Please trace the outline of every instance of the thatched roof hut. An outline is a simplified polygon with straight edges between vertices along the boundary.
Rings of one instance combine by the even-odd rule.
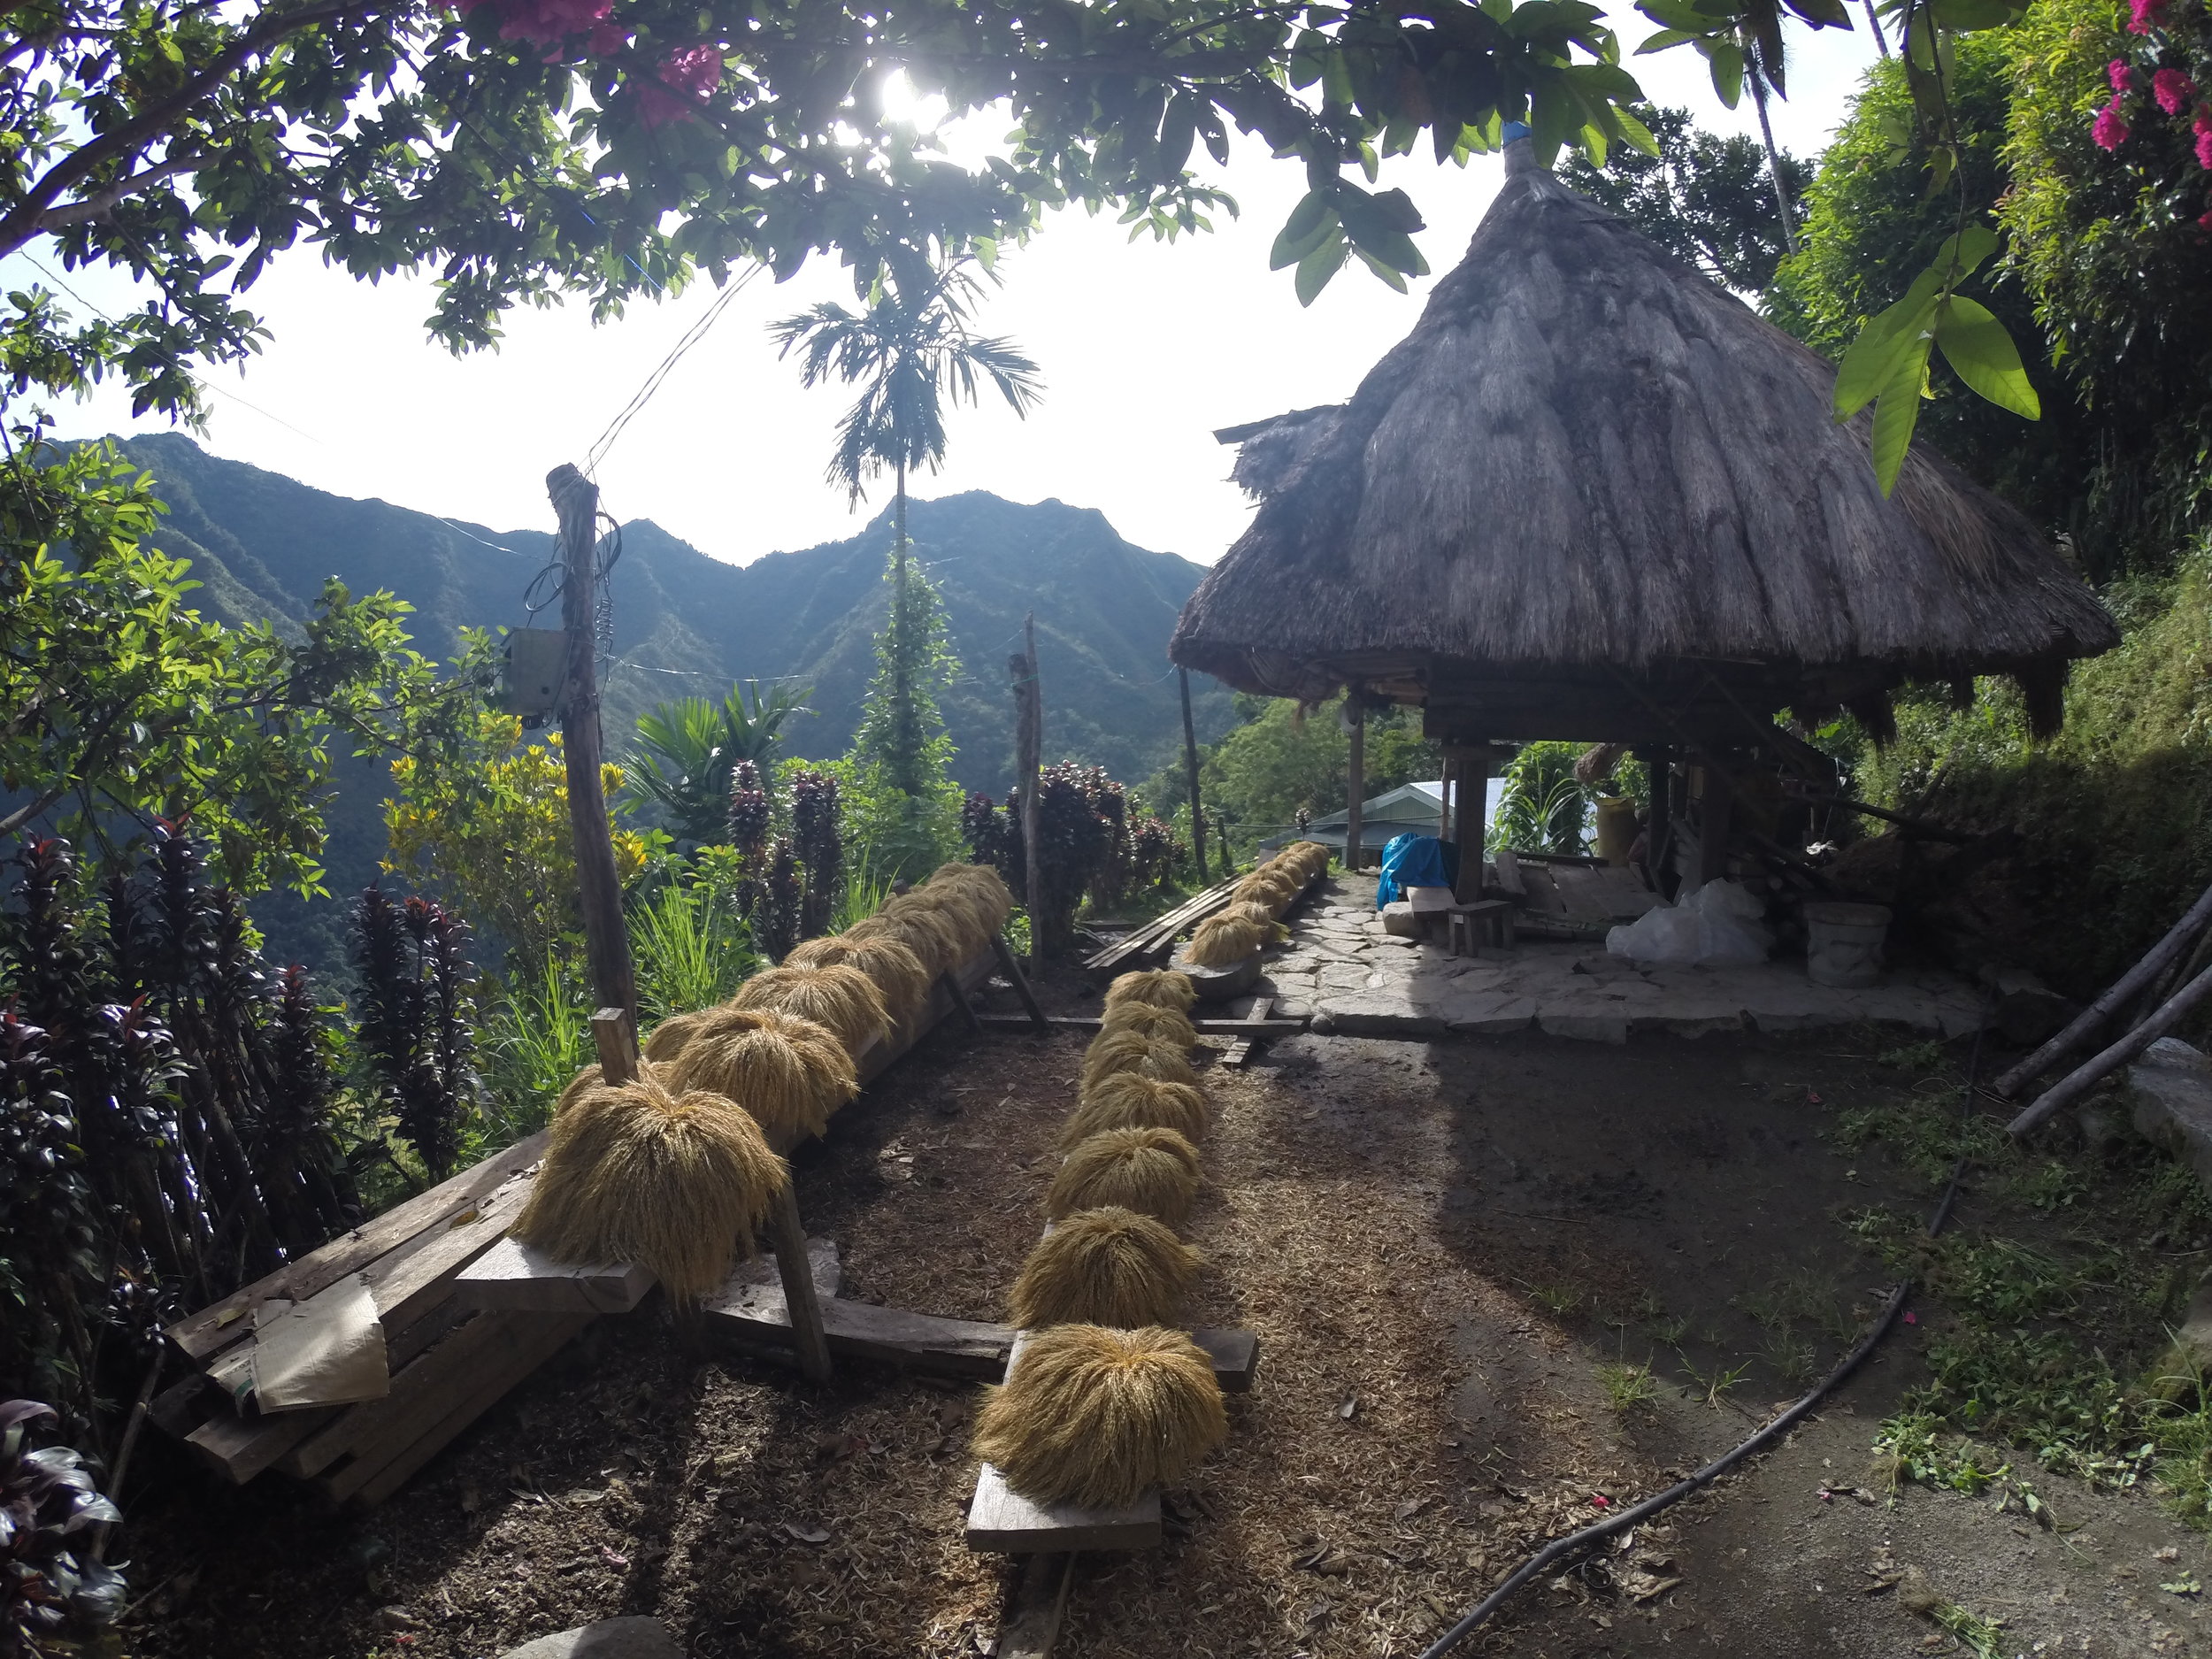
[[[2055,726],[2067,663],[2117,643],[2113,621],[2033,524],[1923,448],[1911,452],[1892,499],[1880,495],[1870,465],[1866,416],[1841,427],[1831,419],[1832,365],[1538,165],[1525,140],[1507,146],[1507,180],[1459,267],[1439,282],[1416,329],[1372,370],[1347,404],[1300,411],[1217,434],[1241,447],[1233,476],[1262,500],[1253,523],[1187,604],[1170,649],[1172,660],[1253,692],[1317,700],[1350,683],[1372,695],[1425,704],[1430,733],[1454,742],[1563,736],[1671,744],[1688,732],[1720,739],[1788,706],[1806,715],[1847,705],[1885,728],[1888,690],[1902,682],[2004,672],[2020,680],[2039,726]]]

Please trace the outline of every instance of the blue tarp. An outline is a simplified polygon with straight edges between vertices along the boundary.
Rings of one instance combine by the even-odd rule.
[[[1432,835],[1402,833],[1386,843],[1382,855],[1377,896],[1377,908],[1405,897],[1405,889],[1411,887],[1455,887],[1459,849]]]

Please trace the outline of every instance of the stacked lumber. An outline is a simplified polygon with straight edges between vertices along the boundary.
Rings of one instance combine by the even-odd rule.
[[[1114,944],[1083,961],[1084,971],[1096,977],[1110,978],[1141,966],[1162,956],[1181,933],[1224,908],[1233,899],[1238,879],[1231,878],[1204,891],[1176,909],[1134,929]]]

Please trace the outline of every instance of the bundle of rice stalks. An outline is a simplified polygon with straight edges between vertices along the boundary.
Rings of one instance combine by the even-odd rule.
[[[933,977],[910,946],[892,937],[859,937],[850,931],[840,935],[804,941],[785,957],[785,967],[814,968],[849,965],[865,974],[879,990],[888,1016],[902,1022],[918,1010],[928,996]]]
[[[834,1033],[816,1022],[789,1013],[723,1006],[705,1012],[699,1028],[664,1072],[669,1088],[681,1093],[702,1088],[727,1098],[749,1112],[771,1138],[787,1142],[823,1132],[832,1113],[859,1092],[853,1058]]]
[[[882,994],[864,972],[851,965],[795,966],[788,964],[757,974],[740,987],[730,1005],[735,1008],[772,1010],[812,1020],[833,1032],[856,1057],[882,1033],[889,1020]]]
[[[1014,899],[997,870],[990,866],[956,863],[943,865],[931,876],[920,890],[926,893],[947,890],[960,894],[972,909],[987,944],[989,937],[1002,931],[1014,907]]]
[[[1171,1227],[1181,1225],[1194,1202],[1199,1184],[1199,1157],[1191,1141],[1172,1129],[1150,1127],[1107,1130],[1084,1139],[1067,1155],[1047,1193],[1047,1216],[1056,1221],[1079,1210],[1118,1205],[1149,1216]]]
[[[673,1299],[695,1300],[725,1283],[738,1253],[752,1254],[752,1236],[788,1181],[787,1166],[772,1151],[754,1118],[717,1093],[672,1090],[649,1074],[617,1087],[595,1084],[555,1119],[540,1173],[512,1232],[557,1261],[579,1265],[639,1262],[653,1271]]]
[[[1249,922],[1270,934],[1274,929],[1279,905],[1271,900],[1249,899],[1233,902],[1217,914],[1217,918]]]
[[[1087,1094],[1102,1078],[1119,1072],[1129,1072],[1163,1081],[1195,1085],[1197,1077],[1187,1058],[1188,1045],[1159,1041],[1136,1031],[1101,1032],[1086,1050],[1081,1087]]]
[[[1105,1007],[1110,1010],[1133,1002],[1179,1010],[1188,1010],[1196,995],[1188,976],[1171,971],[1140,971],[1121,974],[1110,983],[1105,995]]]
[[[1285,910],[1302,886],[1288,876],[1263,872],[1244,879],[1233,891],[1233,900],[1228,910],[1256,906],[1263,910],[1266,919],[1271,920]]]
[[[1083,1093],[1080,1104],[1067,1122],[1061,1142],[1065,1150],[1093,1135],[1110,1129],[1160,1127],[1175,1130],[1194,1143],[1203,1139],[1209,1125],[1206,1101],[1201,1090],[1193,1085],[1161,1081],[1126,1071],[1104,1076]]]
[[[713,1010],[709,1010],[672,1015],[660,1021],[647,1036],[643,1045],[643,1056],[649,1062],[664,1063],[672,1060],[699,1029],[702,1023]]]
[[[847,930],[843,937],[849,939],[891,939],[910,948],[933,982],[938,974],[959,966],[972,954],[966,947],[971,927],[964,918],[933,906],[910,906],[895,909],[887,905],[885,910]]]
[[[1125,1328],[1174,1323],[1203,1259],[1156,1220],[1118,1206],[1077,1212],[1052,1229],[1032,1251],[1010,1294],[1011,1322],[1024,1329],[1066,1323],[1092,1324]]]
[[[1281,858],[1296,861],[1294,866],[1305,879],[1310,879],[1325,872],[1332,858],[1332,850],[1324,844],[1309,841],[1301,841],[1290,844],[1282,850]]]
[[[1029,1337],[1004,1386],[991,1391],[979,1417],[973,1447],[976,1455],[995,1464],[1013,1489],[1037,1502],[1113,1508],[1127,1505],[1155,1486],[1179,1485],[1193,1467],[1226,1438],[1227,1424],[1217,1380],[1204,1354],[1185,1334],[1157,1327],[1120,1332],[1092,1325],[1062,1324]]]
[[[1189,963],[1215,969],[1234,966],[1257,953],[1269,938],[1273,926],[1219,914],[1199,925],[1186,952]]]
[[[1106,1008],[1101,1022],[1101,1034],[1133,1030],[1158,1041],[1168,1042],[1187,1049],[1196,1042],[1196,1033],[1188,1016],[1179,1010],[1137,1003],[1127,1003]]]

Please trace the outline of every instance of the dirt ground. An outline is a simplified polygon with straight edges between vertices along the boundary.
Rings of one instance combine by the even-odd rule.
[[[1537,1545],[1653,1490],[1737,1440],[1847,1348],[1888,1279],[1840,1220],[1873,1203],[1924,1213],[1925,1181],[1828,1133],[1839,1114],[1906,1089],[1878,1033],[1639,1038],[1620,1048],[1542,1038],[1403,1042],[1305,1035],[1277,1042],[1248,1070],[1208,1071],[1217,1112],[1205,1194],[1187,1233],[1210,1261],[1194,1323],[1249,1327],[1263,1344],[1255,1392],[1230,1398],[1231,1441],[1168,1506],[1170,1540],[1160,1551],[1083,1562],[1059,1651],[1071,1659],[1414,1655]],[[129,1652],[152,1656],[486,1659],[535,1635],[624,1612],[658,1615],[697,1656],[987,1655],[1010,1572],[962,1545],[975,1393],[854,1365],[818,1389],[776,1363],[706,1351],[654,1301],[632,1317],[600,1322],[374,1515],[332,1517],[275,1479],[226,1492],[179,1468],[129,1530],[139,1601],[124,1631]],[[1784,1446],[1585,1567],[1529,1591],[1463,1651],[1554,1658],[1685,1651],[1849,1656],[1966,1649],[1900,1601],[1899,1575],[1917,1567],[1946,1600],[2002,1625],[1991,1654],[2210,1654],[2198,1596],[2161,1589],[2206,1567],[2206,1546],[2143,1490],[2105,1495],[2038,1473],[2054,1529],[1983,1496],[1889,1489],[1871,1459],[1873,1429],[1914,1379],[1935,1310],[1918,1302],[1911,1323]],[[1083,1044],[1077,1037],[941,1033],[892,1071],[797,1161],[801,1213],[843,1252],[846,1295],[956,1316],[994,1318],[1034,1237]],[[1648,1402],[1617,1409],[1605,1368],[1647,1363],[1662,1386]]]

